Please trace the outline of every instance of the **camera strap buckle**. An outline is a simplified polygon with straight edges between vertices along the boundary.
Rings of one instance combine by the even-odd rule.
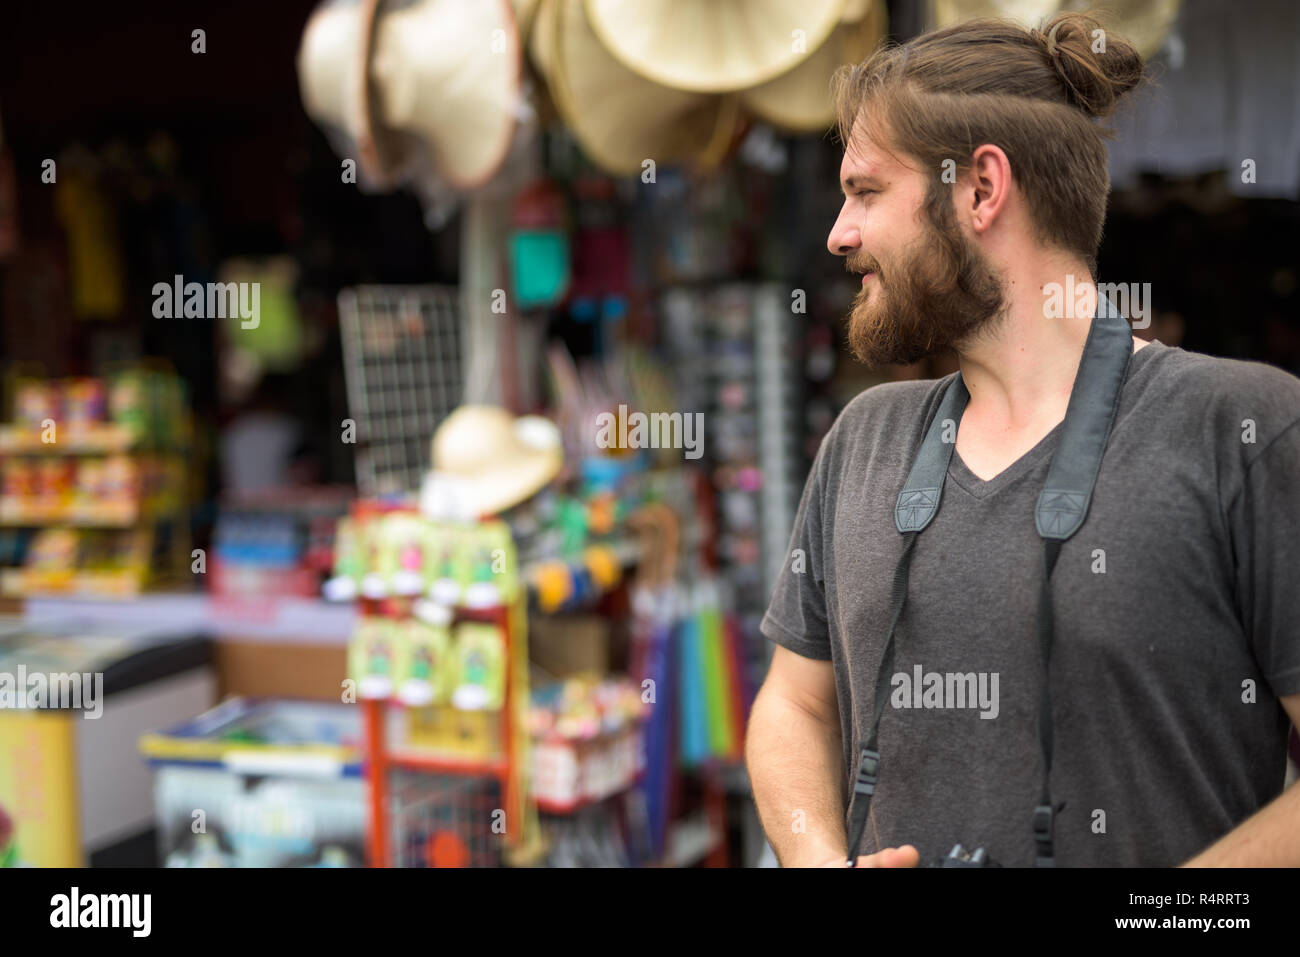
[[[879,752],[873,749],[863,747],[860,752],[860,757],[858,771],[855,782],[855,795],[864,795],[869,799],[874,793],[878,773],[880,757]]]
[[[858,847],[864,835],[871,801],[876,785],[880,760],[880,752],[869,746],[869,742],[861,745],[859,763],[849,810],[849,838],[847,866],[854,866]]]
[[[1037,850],[1036,867],[1054,867],[1053,834],[1053,810],[1049,803],[1036,806],[1033,817],[1033,832]]]

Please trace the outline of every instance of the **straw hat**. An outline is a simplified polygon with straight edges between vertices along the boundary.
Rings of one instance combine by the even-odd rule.
[[[1116,33],[1133,44],[1143,58],[1149,58],[1159,51],[1177,19],[1182,0],[1131,0],[1113,8],[1101,3],[1093,14],[1106,29]],[[1062,10],[1079,10],[1088,11],[1092,5],[1075,0],[1068,0],[1062,6]]]
[[[1103,4],[1094,10],[1095,0],[934,0],[934,19],[936,27],[941,28],[975,18],[989,17],[1013,19],[1028,27],[1037,28],[1058,12],[1069,11],[1089,12],[1107,29],[1123,37],[1135,46],[1144,59],[1151,56],[1159,50],[1177,17],[1181,0],[1130,0],[1113,8]]]
[[[554,38],[556,18],[555,13],[556,0],[539,0],[528,36],[528,52],[534,64],[544,79],[549,83],[551,74],[555,42]]]
[[[502,407],[467,405],[454,410],[437,429],[432,441],[433,467],[422,488],[421,506],[426,514],[436,517],[471,519],[499,513],[533,496],[558,474],[563,463],[562,443],[559,430],[550,420],[539,416],[514,417]]]
[[[530,36],[533,22],[540,4],[540,0],[511,0],[511,4],[521,42],[527,43],[526,39]]]
[[[824,130],[834,123],[834,109],[829,96],[830,77],[840,65],[862,62],[886,36],[887,14],[883,0],[852,0],[852,6],[862,14],[856,21],[842,22],[812,55],[787,73],[741,94],[742,104],[761,119],[790,132],[803,133]]]
[[[613,175],[639,174],[646,158],[661,163],[692,160],[707,168],[721,161],[733,141],[741,113],[736,99],[668,89],[627,69],[602,45],[584,13],[583,0],[556,0],[543,6],[543,15],[549,7],[554,23],[548,27],[538,23],[536,33],[553,30],[550,75],[551,92],[561,116],[586,153],[595,162]]]
[[[425,152],[440,175],[458,189],[474,188],[491,179],[505,160],[514,131],[520,76],[519,40],[510,0],[417,0],[403,7],[386,8],[374,26],[374,47],[371,73],[376,93],[373,132],[374,161],[392,176],[409,165],[422,166],[420,154]]]
[[[326,133],[337,152],[344,157],[360,157],[364,173],[372,180],[382,180],[382,170],[375,166],[361,144],[371,142],[369,98],[372,92],[368,79],[371,65],[371,34],[379,0],[328,0],[313,11],[304,30],[297,58],[300,91],[305,111]]]
[[[766,82],[792,69],[825,41],[841,17],[846,0],[639,0],[635,4],[620,0],[586,0],[586,11],[593,29],[607,49],[629,69],[666,87],[693,92],[725,92],[745,89]]]
[[[1035,28],[1056,13],[1061,6],[1062,0],[933,0],[933,19],[935,29],[951,26],[972,19],[987,18],[1012,19],[1026,27]]]

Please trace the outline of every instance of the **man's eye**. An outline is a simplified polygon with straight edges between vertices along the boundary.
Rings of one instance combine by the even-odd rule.
[[[874,194],[878,191],[875,190],[867,189],[857,190],[856,195],[858,196],[862,196]]]

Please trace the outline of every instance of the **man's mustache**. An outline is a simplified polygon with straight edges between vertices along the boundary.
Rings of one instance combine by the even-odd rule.
[[[848,272],[859,275],[869,271],[879,274],[881,271],[879,267],[878,262],[871,257],[863,255],[863,256],[846,257],[845,262],[845,267]]]

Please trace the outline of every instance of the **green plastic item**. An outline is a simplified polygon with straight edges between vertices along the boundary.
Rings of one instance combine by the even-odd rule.
[[[524,309],[554,305],[562,299],[568,287],[570,278],[570,260],[567,236],[559,230],[537,229],[518,229],[510,237],[511,262],[517,306]]]
[[[464,622],[457,627],[455,637],[458,680],[452,698],[453,705],[462,710],[499,710],[504,704],[505,678],[505,643],[498,628],[490,624],[475,622]]]

